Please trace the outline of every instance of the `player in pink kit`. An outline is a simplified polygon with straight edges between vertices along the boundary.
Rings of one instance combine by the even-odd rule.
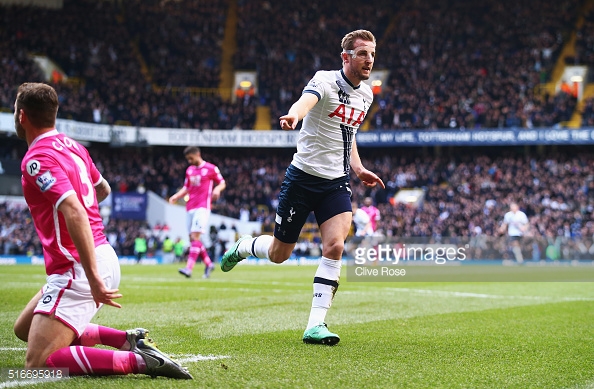
[[[373,201],[371,197],[366,197],[364,200],[364,206],[361,207],[361,211],[362,210],[369,216],[373,232],[377,231],[377,224],[381,217],[379,209],[373,205]]]
[[[187,216],[187,225],[190,232],[190,251],[186,267],[179,269],[179,273],[189,278],[192,274],[193,269],[198,258],[201,258],[205,265],[203,278],[209,278],[214,267],[206,249],[200,239],[202,234],[208,232],[208,222],[211,210],[211,202],[218,200],[222,191],[226,188],[226,184],[217,166],[202,159],[200,149],[194,146],[187,146],[184,151],[184,155],[190,166],[187,168],[183,187],[168,200],[172,205],[185,196],[189,194],[189,199],[186,204]]]
[[[193,378],[188,371],[159,351],[146,336],[148,331],[140,328],[124,331],[92,324],[91,319],[104,304],[120,308],[115,299],[122,297],[118,290],[120,279],[120,269],[117,255],[104,236],[102,220],[99,214],[98,204],[112,191],[97,169],[88,152],[82,145],[55,130],[55,121],[58,108],[58,97],[52,86],[36,83],[26,83],[19,86],[15,103],[15,126],[18,137],[27,141],[29,148],[21,163],[23,193],[29,206],[36,229],[43,247],[47,280],[45,285],[30,301],[15,322],[14,329],[16,336],[28,343],[25,368],[51,367],[68,368],[70,375],[120,375],[133,373],[189,379]],[[117,350],[94,348],[96,344],[111,346]]]

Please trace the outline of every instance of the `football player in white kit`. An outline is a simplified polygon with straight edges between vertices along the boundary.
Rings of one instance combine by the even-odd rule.
[[[369,79],[375,58],[376,39],[368,30],[357,30],[346,34],[341,43],[342,70],[318,71],[305,87],[299,100],[293,104],[288,113],[280,118],[280,125],[283,130],[294,130],[299,121],[303,119],[302,127],[299,133],[296,152],[282,184],[276,216],[274,236],[262,235],[258,237],[242,236],[224,255],[221,262],[222,272],[230,271],[236,264],[250,255],[260,258],[266,258],[275,263],[282,263],[290,257],[302,228],[310,212],[314,212],[322,238],[322,256],[313,281],[313,300],[308,323],[302,339],[306,343],[333,345],[339,342],[339,336],[329,331],[325,323],[325,317],[338,287],[344,243],[352,223],[351,192],[349,178],[351,169],[366,186],[371,187],[378,185],[385,187],[381,179],[363,166],[357,150],[355,136],[373,101],[373,94],[370,87],[362,81]]]

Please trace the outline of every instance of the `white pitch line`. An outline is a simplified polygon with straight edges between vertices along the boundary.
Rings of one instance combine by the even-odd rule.
[[[0,384],[0,389],[11,388],[17,387],[24,386],[34,385],[42,383],[53,382],[60,381],[60,379],[46,380],[35,380],[31,380],[13,381],[9,381],[1,383]]]
[[[18,348],[16,347],[0,347],[0,351],[26,351],[26,348],[22,347]]]
[[[180,362],[181,363],[191,363],[210,360],[227,359],[232,357],[230,356],[218,355],[205,355],[195,354],[197,355],[189,354],[185,354],[183,355],[175,356],[176,361]]]
[[[437,290],[418,289],[410,288],[381,288],[381,292],[387,292],[412,293],[428,295],[459,297],[466,297],[490,299],[520,299],[531,300],[550,301],[554,302],[559,301],[594,301],[594,298],[582,297],[566,297],[544,296],[528,296],[506,295],[498,295],[478,293],[464,292]],[[338,292],[342,294],[351,294],[370,293],[377,294],[379,290],[365,290],[359,289],[357,290],[351,290]]]

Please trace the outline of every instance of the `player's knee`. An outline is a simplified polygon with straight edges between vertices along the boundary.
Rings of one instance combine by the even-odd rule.
[[[31,369],[34,368],[39,368],[46,367],[46,361],[47,357],[37,354],[29,355],[29,352],[26,357],[25,366],[25,368]]]
[[[13,329],[17,338],[25,342],[29,341],[28,340],[28,330],[25,330],[22,326],[17,323],[16,322]]]
[[[290,257],[291,253],[292,252],[287,252],[284,250],[276,250],[272,248],[268,251],[269,259],[271,262],[279,264],[284,262],[285,261]]]
[[[328,243],[323,244],[322,255],[327,258],[341,258],[344,250],[344,242],[339,240],[335,240],[337,241],[332,241]]]

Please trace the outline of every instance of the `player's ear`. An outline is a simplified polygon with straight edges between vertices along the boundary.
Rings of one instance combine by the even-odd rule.
[[[22,125],[28,122],[28,118],[26,113],[23,108],[19,109],[18,119],[20,124]]]

